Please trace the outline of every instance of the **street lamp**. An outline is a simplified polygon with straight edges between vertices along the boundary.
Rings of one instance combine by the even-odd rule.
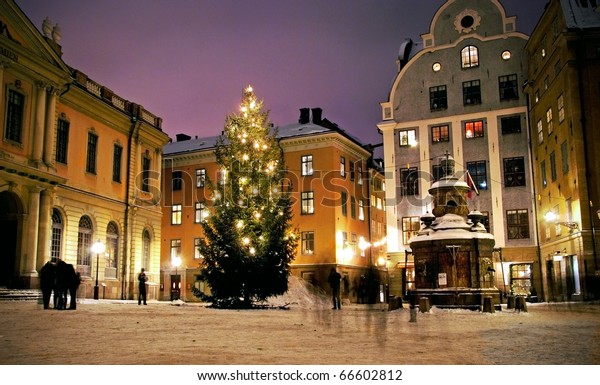
[[[96,273],[95,278],[94,295],[94,299],[97,300],[99,299],[99,284],[98,280],[99,262],[99,254],[104,252],[105,250],[105,244],[99,240],[93,244],[91,248],[92,252],[96,253]]]
[[[558,217],[557,214],[552,211],[548,211],[544,216],[545,220],[548,222],[555,223],[566,227],[570,229],[570,230],[574,230],[579,228],[579,224],[576,222],[562,222],[558,221]]]

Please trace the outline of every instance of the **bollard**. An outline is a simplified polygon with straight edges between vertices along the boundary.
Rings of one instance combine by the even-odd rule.
[[[493,304],[493,300],[491,296],[486,296],[484,297],[483,306],[483,312],[493,313],[495,312],[495,308]]]
[[[419,300],[419,304],[420,312],[425,313],[429,312],[430,308],[430,302],[428,297],[421,297]]]

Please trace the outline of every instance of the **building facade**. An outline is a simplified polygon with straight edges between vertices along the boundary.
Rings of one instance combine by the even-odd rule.
[[[323,119],[321,109],[302,108],[298,123],[276,128],[287,171],[285,183],[292,187],[293,207],[293,229],[296,229],[300,238],[295,259],[291,265],[291,273],[328,292],[327,277],[331,268],[336,267],[343,277],[343,297],[353,302],[364,300],[361,276],[367,276],[371,267],[378,281],[385,288],[385,261],[377,263],[377,259],[382,253],[383,244],[379,238],[374,240],[372,236],[385,237],[381,182],[383,177],[369,166],[371,155],[357,139],[350,136],[327,119]],[[198,245],[203,236],[202,221],[209,215],[212,202],[208,181],[218,182],[221,174],[214,153],[217,137],[193,139],[186,135],[177,135],[177,141],[164,146],[163,191],[163,235],[161,267],[163,299],[180,298],[185,301],[199,300],[192,293],[193,287],[208,294],[209,290],[197,277],[201,260]],[[371,183],[380,187],[378,191],[370,192]]]
[[[95,82],[82,72],[68,66],[61,58],[60,29],[46,20],[39,32],[13,1],[0,2],[0,116],[3,128],[0,146],[0,221],[3,230],[0,235],[5,251],[0,258],[0,286],[33,288],[39,286],[38,271],[49,259],[58,258],[74,265],[82,278],[79,295],[88,298],[99,287],[100,298],[133,298],[137,291],[136,273],[143,267],[149,271],[151,286],[157,286],[161,232],[160,181],[163,146],[169,138],[161,129],[162,120],[139,105],[115,95],[110,89]],[[92,244],[99,241],[105,246],[105,252],[96,254],[91,251]],[[157,290],[150,290],[150,296],[156,298]]]
[[[536,237],[536,223],[527,120],[527,99],[521,88],[527,77],[527,58],[524,50],[528,37],[517,31],[516,17],[507,15],[499,1],[448,0],[434,13],[428,33],[423,34],[417,51],[411,39],[402,44],[398,61],[398,71],[387,100],[381,103],[382,119],[377,128],[383,135],[386,188],[388,252],[393,264],[404,269],[403,292],[412,288],[415,275],[409,241],[421,228],[420,216],[432,210],[432,198],[427,191],[444,173],[439,161],[449,155],[455,160],[457,174],[472,187],[468,202],[469,209],[481,212],[486,229],[495,236],[494,260],[495,284],[503,293],[534,295],[540,291],[542,281]]]
[[[596,157],[600,149],[600,50],[600,5],[597,1],[551,0],[526,45],[529,62],[526,91],[529,99],[529,119],[537,209],[536,221],[540,223],[539,234],[545,297],[550,301],[596,299],[600,297],[600,272],[598,262],[598,238],[600,198],[600,171]]]

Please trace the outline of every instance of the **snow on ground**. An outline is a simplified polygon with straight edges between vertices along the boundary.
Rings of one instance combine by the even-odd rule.
[[[330,310],[329,297],[297,282],[291,284],[289,292],[268,302],[273,308],[256,310],[219,310],[195,303],[150,301],[147,306],[138,306],[136,301],[81,300],[76,311],[43,310],[42,305],[34,301],[0,301],[0,365],[19,365],[23,364],[80,365],[247,365],[479,365],[506,364],[519,365],[600,365],[600,305],[589,303],[552,303],[528,304],[528,313],[504,309],[492,314],[466,310],[445,310],[434,307],[429,313],[418,313],[416,322],[411,322],[408,307],[388,312],[382,305],[346,305],[339,311]],[[276,306],[287,306],[287,311]]]

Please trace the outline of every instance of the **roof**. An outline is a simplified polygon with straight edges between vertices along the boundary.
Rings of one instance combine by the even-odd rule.
[[[566,25],[568,29],[577,29],[600,28],[600,7],[591,5],[591,1],[571,0],[559,0],[564,14]]]
[[[311,122],[305,124],[295,123],[277,127],[277,137],[280,139],[288,139],[306,136],[312,136],[332,133],[336,132],[346,137],[354,142],[359,146],[364,148],[364,144],[358,139],[339,128],[333,123],[327,122],[336,126],[333,128],[315,124]],[[163,155],[168,155],[185,153],[212,149],[216,147],[217,141],[220,136],[212,136],[210,137],[198,138],[173,142],[166,144],[163,148]]]

